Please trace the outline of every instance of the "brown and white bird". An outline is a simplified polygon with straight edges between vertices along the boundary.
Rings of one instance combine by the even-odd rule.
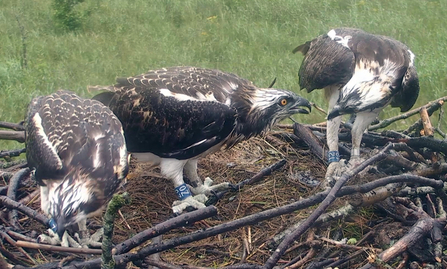
[[[329,104],[327,122],[327,142],[329,149],[328,155],[330,164],[326,175],[327,179],[339,165],[338,140],[338,133],[342,114],[355,114],[355,120],[352,127],[352,147],[350,164],[358,164],[359,160],[361,139],[363,134],[367,128],[376,118],[383,108],[389,104],[393,107],[400,107],[402,112],[409,110],[416,102],[419,92],[419,81],[414,62],[415,56],[407,46],[400,42],[389,37],[371,34],[359,29],[347,28],[331,29],[327,34],[322,35],[295,48],[294,53],[300,51],[305,55],[299,71],[299,84],[309,92],[315,89],[324,89],[326,98]]]
[[[173,210],[177,215],[188,207],[199,208],[203,207],[208,195],[214,191],[230,187],[228,182],[212,186],[212,179],[206,178],[204,184],[197,174],[197,163],[199,158],[223,148],[229,148],[242,141],[263,133],[278,121],[297,113],[309,113],[303,107],[310,110],[310,102],[290,91],[268,88],[259,88],[249,81],[232,74],[216,70],[191,67],[171,67],[157,70],[152,70],[139,76],[117,79],[117,84],[109,87],[96,86],[92,88],[109,90],[94,97],[110,107],[122,122],[128,149],[139,161],[147,161],[160,166],[161,174],[172,181],[179,199],[173,203]],[[184,184],[183,171],[191,182],[192,187]]]
[[[80,231],[86,231],[86,218],[99,214],[103,208],[111,198],[126,176],[128,171],[128,156],[122,127],[120,122],[111,110],[96,100],[84,99],[71,92],[62,90],[47,96],[39,97],[32,100],[29,106],[25,123],[26,143],[26,153],[28,164],[35,172],[35,178],[41,186],[41,209],[51,217],[50,224],[54,232],[62,239],[67,226],[78,223]]]

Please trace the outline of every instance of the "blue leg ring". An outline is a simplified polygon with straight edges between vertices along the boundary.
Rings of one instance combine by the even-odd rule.
[[[175,191],[180,200],[183,200],[192,195],[188,187],[184,182],[183,184],[175,188]]]
[[[48,225],[52,231],[56,233],[57,231],[57,225],[54,219],[52,218],[48,221]]]
[[[340,160],[339,152],[337,151],[329,151],[328,154],[328,162],[330,163],[335,162],[339,162]]]

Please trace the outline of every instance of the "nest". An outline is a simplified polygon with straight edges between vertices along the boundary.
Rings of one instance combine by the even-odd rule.
[[[353,268],[376,268],[382,266],[402,268],[425,264],[447,264],[443,252],[445,243],[443,226],[447,223],[443,207],[447,201],[444,189],[445,174],[447,170],[445,163],[445,142],[432,136],[420,136],[426,125],[421,121],[419,127],[412,127],[412,134],[392,131],[365,134],[363,147],[367,160],[341,178],[345,183],[326,191],[319,186],[325,177],[326,165],[324,150],[324,127],[313,125],[286,125],[262,138],[253,138],[230,149],[207,156],[199,161],[199,173],[202,178],[209,177],[216,182],[246,183],[237,191],[221,193],[218,202],[205,210],[199,210],[176,217],[172,216],[171,205],[177,198],[170,181],[160,176],[158,168],[131,161],[131,169],[125,189],[132,201],[120,209],[115,220],[112,241],[116,249],[122,249],[115,257],[116,266],[172,268],[264,268],[324,268],[328,267]],[[18,267],[31,266],[42,268],[71,267],[100,268],[101,261],[97,251],[73,254],[70,250],[53,247],[32,246],[37,236],[46,231],[45,218],[36,214],[40,209],[38,186],[31,180],[24,161],[8,159],[0,171],[3,183],[0,189],[2,208],[0,234],[4,238],[0,250],[8,264]],[[90,218],[88,224],[91,234],[103,225],[103,218]],[[342,130],[340,134],[342,145],[349,147],[349,130]],[[24,150],[2,152],[1,157],[19,155]],[[181,220],[182,216],[198,218],[193,222]],[[129,250],[122,246],[123,242],[134,244]],[[150,239],[138,241],[142,233]]]

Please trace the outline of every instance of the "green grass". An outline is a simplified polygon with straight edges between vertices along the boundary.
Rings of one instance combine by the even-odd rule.
[[[447,29],[443,24],[442,19],[447,11],[447,2],[443,0],[411,0],[349,1],[277,0],[186,0],[180,1],[158,0],[149,1],[139,0],[132,1],[112,0],[85,1],[76,7],[83,26],[76,32],[66,33],[56,28],[53,19],[52,1],[3,0],[0,9],[0,120],[18,122],[23,119],[27,105],[34,96],[49,94],[60,88],[69,89],[90,98],[93,94],[86,91],[86,85],[112,84],[117,76],[128,76],[142,73],[150,69],[178,65],[192,65],[229,71],[251,80],[258,86],[268,86],[273,79],[278,78],[275,87],[299,91],[297,72],[303,56],[290,53],[296,46],[335,27],[345,26],[362,28],[367,31],[391,36],[407,44],[417,56],[416,60],[421,84],[421,95],[416,105],[422,105],[428,101],[445,95],[447,76],[445,72],[447,39]],[[303,91],[303,96],[325,108],[326,104],[319,90],[309,94]],[[323,115],[317,112],[307,116],[296,116],[299,121],[310,123],[324,121]],[[26,35],[26,53],[27,67],[23,68],[22,36],[19,25],[23,25]],[[386,117],[400,113],[397,109],[387,108],[381,117]],[[16,143],[0,142],[0,148],[19,147]]]

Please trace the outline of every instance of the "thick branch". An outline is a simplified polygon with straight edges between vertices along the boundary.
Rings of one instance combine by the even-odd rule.
[[[441,152],[445,154],[447,154],[447,144],[444,140],[436,139],[438,138],[429,137],[423,136],[425,137],[413,137],[409,139],[404,139],[399,142],[404,142],[409,146],[415,148],[420,148],[425,147],[430,149],[436,152]]]
[[[420,111],[422,125],[423,127],[425,137],[426,136],[433,136],[434,134],[434,129],[431,123],[429,115],[427,110],[424,106]]]
[[[41,214],[34,210],[24,205],[13,200],[12,200],[6,196],[0,196],[0,204],[4,205],[6,207],[11,209],[15,209],[36,220],[47,227],[48,227],[48,224],[49,220],[45,215]]]
[[[40,250],[44,250],[52,252],[61,252],[72,253],[85,254],[100,255],[102,252],[102,250],[96,249],[81,248],[65,247],[50,245],[24,241],[18,240],[16,243],[16,245],[21,247],[28,248],[36,249]]]
[[[19,124],[7,122],[0,121],[0,128],[4,128],[11,129],[17,131],[24,131],[24,125],[19,123]]]
[[[7,157],[12,157],[19,156],[21,154],[26,152],[26,149],[24,148],[22,149],[18,149],[7,151],[0,151],[0,158]]]
[[[391,183],[408,182],[412,182],[433,187],[435,189],[443,189],[444,184],[442,180],[436,180],[419,176],[417,175],[413,175],[408,173],[399,175],[385,177],[360,185],[356,185],[346,186],[341,189],[338,194],[339,197],[353,193],[358,192],[365,193],[381,186],[384,186]]]
[[[259,181],[266,176],[270,175],[273,172],[281,168],[286,164],[286,161],[287,160],[283,159],[279,161],[270,166],[263,169],[258,173],[252,177],[244,180],[235,185],[235,190],[239,190],[246,185],[251,185]],[[226,190],[218,193],[212,198],[209,199],[206,204],[208,205],[213,204],[217,201],[216,200],[220,199],[230,190]]]
[[[8,131],[0,130],[0,139],[3,140],[14,140],[21,143],[25,142],[25,135],[24,131]]]
[[[324,144],[314,135],[310,129],[303,125],[298,123],[293,124],[294,134],[304,140],[311,150],[319,159],[325,163],[327,163],[327,157],[325,153],[324,146]]]
[[[247,179],[238,183],[236,187],[240,188],[246,185],[251,185],[258,182],[264,177],[269,175],[273,172],[281,168],[286,164],[286,160],[284,159],[283,159],[279,161],[270,166],[263,169],[258,173],[249,179]]]
[[[213,206],[208,206],[208,207],[194,211],[186,213],[168,220],[153,227],[137,234],[131,238],[117,245],[114,250],[114,254],[120,254],[125,253],[138,246],[148,240],[152,238],[165,233],[172,229],[190,224],[203,219],[211,217],[217,215],[217,208]]]
[[[424,136],[422,137],[417,137],[397,138],[392,138],[370,133],[365,133],[362,138],[362,143],[365,143],[367,145],[379,146],[383,146],[388,143],[392,142],[393,143],[405,143],[409,146],[413,148],[423,148],[425,147],[437,152],[441,152],[447,155],[447,143],[443,140],[431,137]],[[348,133],[339,133],[339,140],[351,142],[351,135],[348,131]]]
[[[408,134],[416,130],[418,130],[422,129],[422,119],[420,119],[412,125],[403,132],[404,134]],[[440,102],[441,106],[437,107],[429,107],[427,110],[429,116],[431,116],[436,110],[440,108],[442,109],[442,104],[445,102],[443,101]]]
[[[8,192],[7,190],[7,195],[10,199],[15,201],[16,199],[16,192],[19,185],[19,183],[24,177],[28,175],[30,171],[29,168],[24,168],[14,174],[9,183]],[[18,216],[17,211],[13,209],[9,213],[9,217],[10,223],[12,227],[17,228],[19,227],[18,220]]]
[[[387,262],[391,260],[415,244],[418,244],[422,238],[428,234],[433,228],[436,224],[437,220],[430,218],[425,218],[419,220],[410,230],[408,233],[399,240],[392,246],[378,255],[378,259],[382,262]],[[364,266],[363,265],[362,269],[371,268],[375,268],[370,264],[368,264]]]

